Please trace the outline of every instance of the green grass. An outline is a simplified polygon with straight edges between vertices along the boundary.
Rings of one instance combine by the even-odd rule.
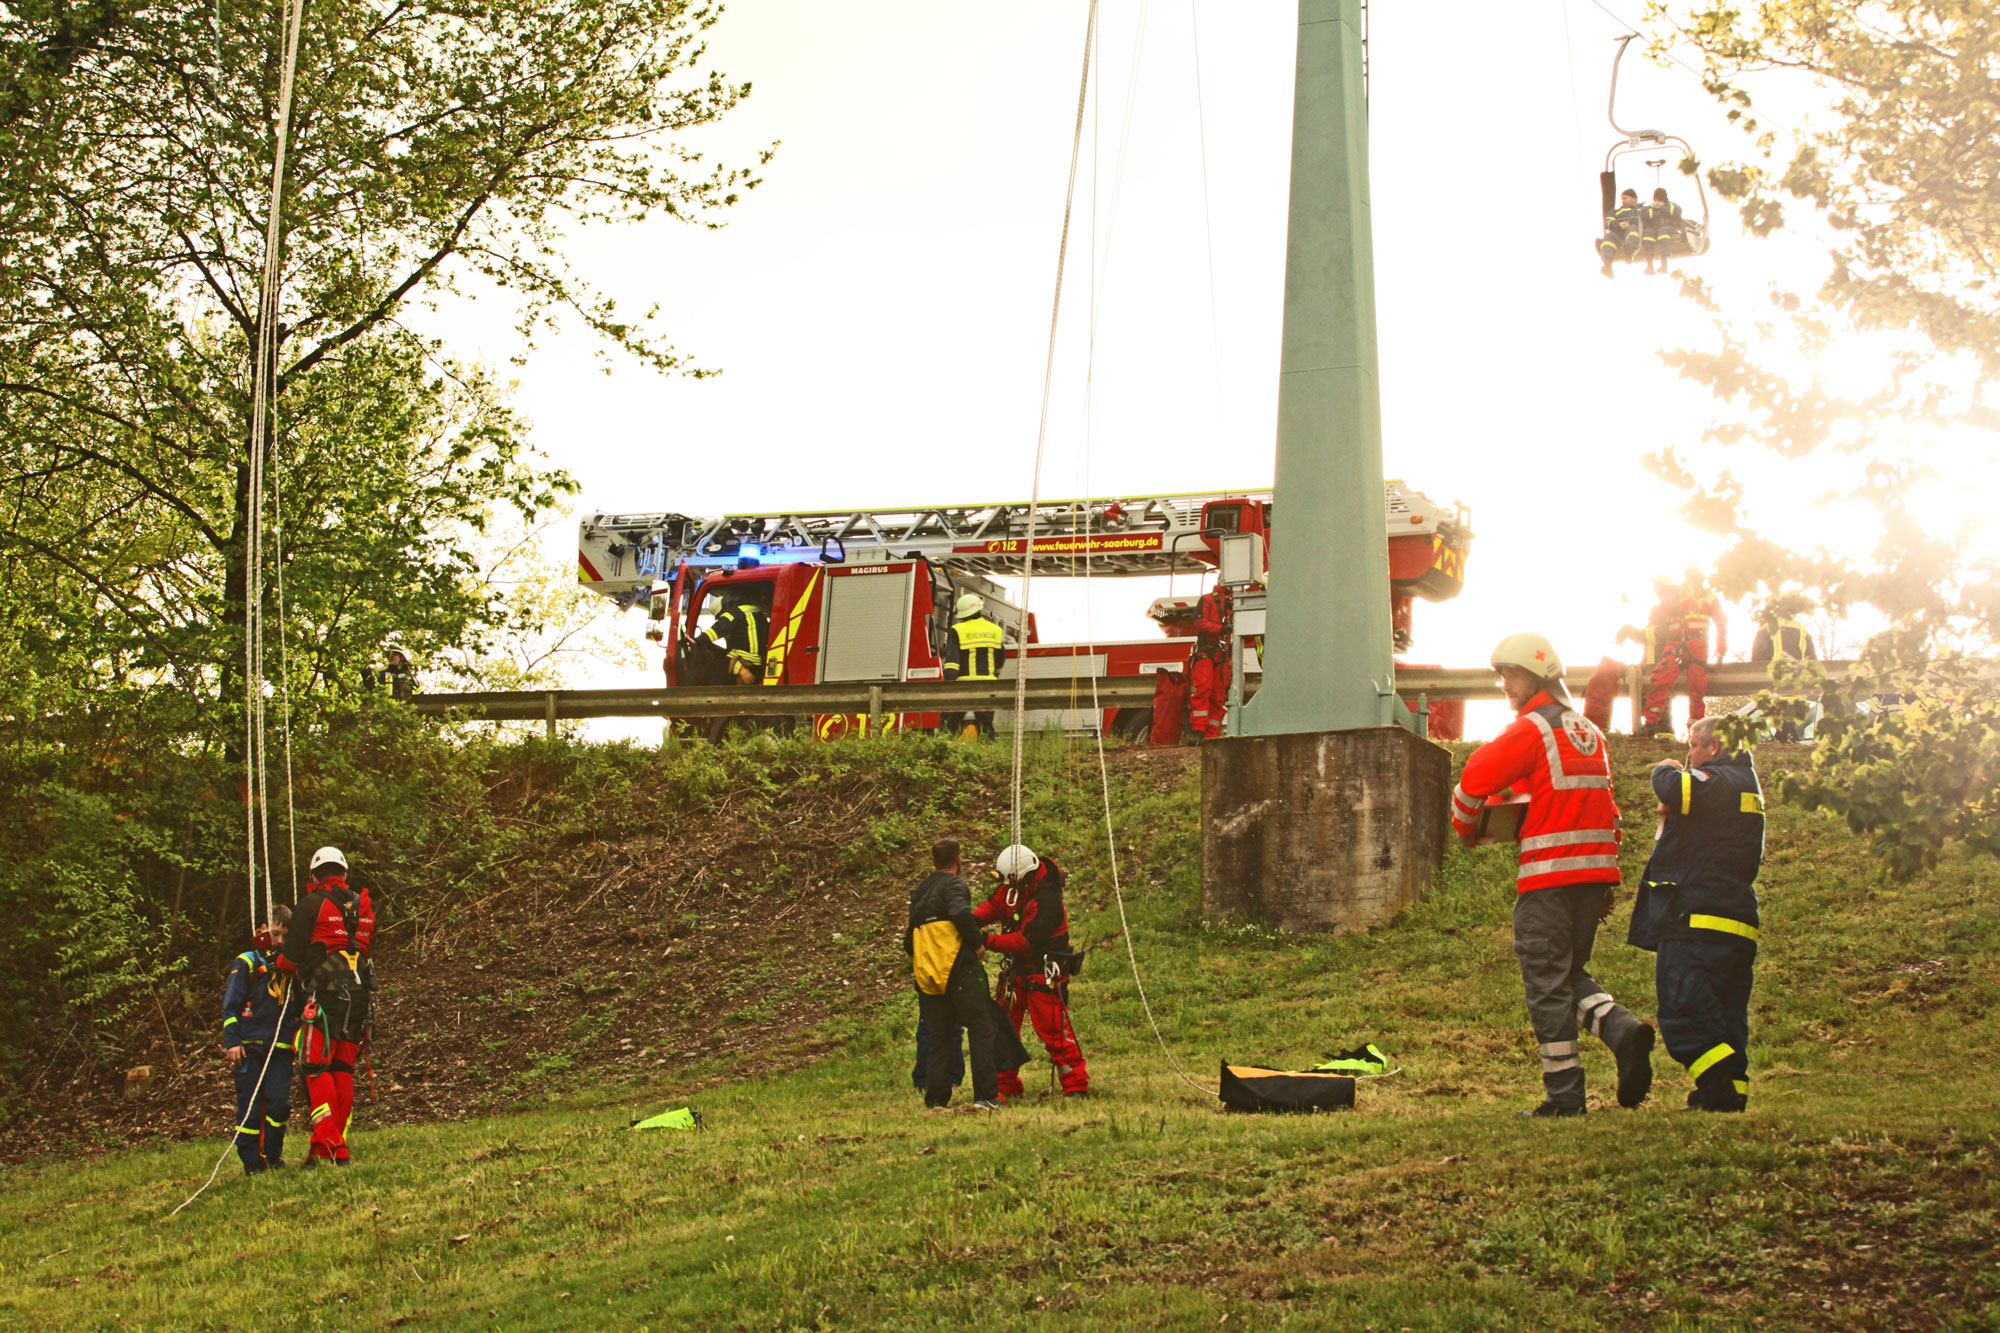
[[[1728,1119],[1676,1111],[1687,1083],[1668,1063],[1649,1107],[1556,1123],[1517,1119],[1540,1089],[1508,938],[1512,872],[1505,848],[1452,853],[1425,902],[1367,935],[1304,941],[1199,922],[1195,781],[1146,764],[1116,770],[1120,867],[1148,989],[1169,1042],[1197,1079],[1211,1085],[1217,1058],[1297,1063],[1370,1036],[1405,1070],[1363,1085],[1356,1113],[1317,1118],[1231,1117],[1177,1080],[1154,1045],[1116,938],[1091,755],[1050,748],[1035,767],[1025,835],[1072,865],[1074,933],[1097,950],[1076,993],[1077,1022],[1101,1096],[1081,1104],[1036,1097],[995,1117],[924,1116],[907,1084],[912,1012],[903,1000],[850,1028],[842,1052],[807,1068],[713,1087],[693,1098],[712,1127],[702,1134],[628,1133],[629,1120],[687,1099],[676,1085],[589,1090],[511,1117],[372,1131],[362,1114],[354,1168],[247,1181],[231,1174],[172,1222],[161,1217],[207,1174],[220,1140],[13,1170],[0,1186],[0,1323],[61,1328],[913,1329],[918,1328],[2000,1328],[1994,1261],[2000,910],[1990,862],[1955,862],[1906,885],[1882,886],[1857,842],[1831,820],[1774,810],[1753,1036],[1753,1110]],[[1623,947],[1624,905],[1602,935],[1595,971],[1616,996],[1651,1017],[1650,956]],[[1641,775],[1656,750],[1619,752],[1632,871],[1651,839]],[[1594,1103],[1611,1084],[1609,1055],[1589,1053]],[[884,842],[932,836],[884,815]],[[997,843],[1001,815],[966,832]]]

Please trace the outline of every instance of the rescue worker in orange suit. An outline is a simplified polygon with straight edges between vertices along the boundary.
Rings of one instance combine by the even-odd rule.
[[[1003,627],[988,618],[982,595],[969,592],[958,597],[943,667],[945,681],[997,681],[1007,657]],[[947,734],[962,732],[964,739],[995,738],[994,709],[971,711],[969,724],[966,713],[942,714],[939,722]]]
[[[311,858],[308,891],[294,909],[275,967],[296,976],[303,991],[304,1064],[310,1106],[311,1148],[304,1165],[309,1168],[326,1161],[345,1166],[351,1157],[346,1135],[354,1104],[353,1072],[367,1034],[373,978],[370,954],[376,919],[370,890],[348,886],[346,856],[336,847],[321,847]]]
[[[1007,1011],[1018,1034],[1025,1015],[1051,1058],[1066,1098],[1088,1095],[1089,1074],[1070,1019],[1068,987],[1078,956],[1071,951],[1063,892],[1065,877],[1057,863],[1018,844],[1003,849],[996,861],[997,887],[987,900],[972,910],[982,924],[998,924],[1001,931],[986,936],[986,948],[1004,959],[999,982]],[[1024,1089],[1017,1069],[999,1073],[1002,1098],[1020,1097]]]
[[[1627,939],[1635,946],[1657,952],[1656,979],[1660,1032],[1670,1055],[1686,1067],[1696,1083],[1687,1100],[1688,1109],[1737,1113],[1747,1108],[1749,1004],[1761,922],[1754,884],[1760,870],[1765,833],[1761,787],[1749,752],[1729,753],[1717,737],[1713,719],[1691,724],[1687,764],[1665,759],[1653,767],[1650,782],[1659,805],[1661,832],[1644,874]]]
[[[232,1068],[237,1095],[236,1147],[246,1175],[284,1167],[283,1148],[289,1117],[294,1053],[301,1006],[293,1001],[290,975],[274,970],[276,940],[289,920],[290,908],[277,905],[271,923],[255,929],[252,948],[233,958],[222,999],[224,1056]]]
[[[1230,630],[1231,626],[1231,600],[1227,589],[1218,587],[1200,598],[1196,619],[1197,639],[1190,661],[1189,714],[1190,728],[1199,741],[1223,736],[1231,674]]]
[[[1510,791],[1530,798],[1520,831],[1514,923],[1515,947],[1541,1060],[1545,1100],[1524,1115],[1571,1118],[1585,1113],[1585,1077],[1579,1047],[1580,1028],[1587,1028],[1611,1048],[1618,1064],[1617,1104],[1636,1108],[1651,1090],[1654,1029],[1620,1006],[1587,971],[1599,922],[1609,914],[1620,878],[1618,810],[1612,789],[1607,744],[1601,731],[1573,709],[1563,681],[1562,664],[1551,643],[1539,634],[1519,633],[1502,641],[1491,656],[1517,720],[1470,756],[1452,796],[1452,829],[1468,845],[1476,839],[1480,808],[1486,798]]]
[[[1666,725],[1672,690],[1685,673],[1690,722],[1706,716],[1707,664],[1726,652],[1726,625],[1719,598],[1692,574],[1686,583],[1677,585],[1664,577],[1653,582],[1658,601],[1650,613],[1643,639],[1646,645],[1646,662],[1652,665],[1639,733],[1649,735]],[[1640,632],[1628,625],[1618,633],[1620,642],[1641,638]]]

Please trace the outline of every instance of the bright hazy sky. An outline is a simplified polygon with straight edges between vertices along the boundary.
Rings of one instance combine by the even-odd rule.
[[[720,377],[665,380],[601,349],[583,330],[547,339],[520,374],[516,404],[533,423],[539,448],[582,481],[581,509],[723,512],[1025,499],[1029,490],[1085,12],[1082,0],[986,5],[918,0],[743,0],[712,30],[709,64],[755,86],[740,110],[685,142],[729,163],[782,139],[777,155],[719,233],[661,222],[581,234],[570,252],[576,268],[636,312],[657,301],[675,344]],[[1603,111],[1617,22],[1589,0],[1372,5],[1372,173],[1385,473],[1470,510],[1476,535],[1462,597],[1417,608],[1415,662],[1478,666],[1503,634],[1539,628],[1576,664],[1610,651],[1617,626],[1644,615],[1650,575],[1706,559],[1716,547],[1675,516],[1679,497],[1644,472],[1643,453],[1696,440],[1713,412],[1655,353],[1703,337],[1709,326],[1667,279],[1597,272],[1597,169],[1612,136]],[[1277,0],[1199,0],[1200,119],[1189,0],[1107,0],[1102,9],[1099,104],[1088,115],[1041,495],[1049,497],[1267,487],[1272,475],[1297,7]],[[1742,144],[1686,69],[1652,63],[1637,44],[1624,66],[1620,120],[1681,133],[1711,162],[1741,156]],[[1104,579],[1091,591],[1038,578],[1034,598],[1044,640],[1156,636],[1142,612],[1163,585]],[[1707,277],[1755,296],[1770,264],[1808,282],[1815,255],[1740,237],[1732,210],[1718,205]],[[439,327],[455,351],[500,362],[514,351],[490,302],[441,310]],[[1088,427],[1084,415],[1091,288],[1099,290]],[[1692,189],[1670,163],[1663,181],[1692,214]],[[551,534],[554,558],[573,561],[573,525]],[[1731,649],[1746,648],[1752,622],[1739,611]],[[1610,8],[1637,19],[1642,0],[1617,0]]]

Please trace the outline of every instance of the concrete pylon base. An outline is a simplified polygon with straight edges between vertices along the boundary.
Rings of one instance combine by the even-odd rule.
[[[1226,738],[1202,745],[1202,913],[1214,920],[1254,921],[1292,933],[1326,933],[1366,928],[1420,899],[1443,855],[1448,831],[1451,761],[1447,751],[1399,726],[1331,732]]]

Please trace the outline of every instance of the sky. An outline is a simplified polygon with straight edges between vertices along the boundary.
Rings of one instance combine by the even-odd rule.
[[[739,164],[776,141],[776,155],[718,232],[660,221],[577,232],[568,253],[577,272],[634,310],[659,302],[670,338],[715,378],[664,378],[612,353],[581,328],[545,338],[521,370],[514,398],[547,458],[580,479],[579,510],[723,512],[1025,500],[1032,483],[1086,9],[1081,0],[1025,0],[1003,7],[918,0],[743,0],[712,31],[707,65],[754,86],[741,108],[682,142],[716,160]],[[1463,595],[1417,608],[1414,662],[1477,667],[1504,634],[1538,629],[1574,664],[1613,653],[1617,627],[1644,617],[1650,576],[1708,560],[1718,546],[1677,517],[1680,497],[1644,470],[1645,453],[1697,441],[1714,407],[1658,361],[1659,350],[1706,340],[1710,325],[1669,279],[1597,271],[1597,170],[1613,135],[1604,108],[1619,20],[1593,0],[1372,5],[1370,132],[1385,475],[1468,509],[1475,533]],[[1297,7],[1279,0],[1105,0],[1064,289],[1039,493],[1044,497],[1261,488],[1272,480]],[[1621,72],[1620,119],[1679,133],[1710,162],[1742,155],[1742,143],[1688,69],[1651,62],[1636,43]],[[1143,613],[1164,580],[1036,581],[1033,600],[1044,641],[1155,636]],[[1755,295],[1772,274],[1809,283],[1817,251],[1744,238],[1729,207],[1713,200],[1714,248],[1697,264],[1719,286]],[[434,326],[456,352],[501,364],[517,350],[489,301],[441,306]],[[1693,191],[1670,163],[1660,181],[1696,216]],[[574,526],[549,533],[550,558],[573,562]],[[1800,482],[1780,477],[1800,498],[1788,520],[1816,532]],[[1499,704],[1474,707],[1474,735],[1502,721]],[[1755,621],[1740,609],[1731,646],[1746,648]],[[576,685],[637,683],[601,673]],[[1636,20],[1641,0],[1606,4]]]

